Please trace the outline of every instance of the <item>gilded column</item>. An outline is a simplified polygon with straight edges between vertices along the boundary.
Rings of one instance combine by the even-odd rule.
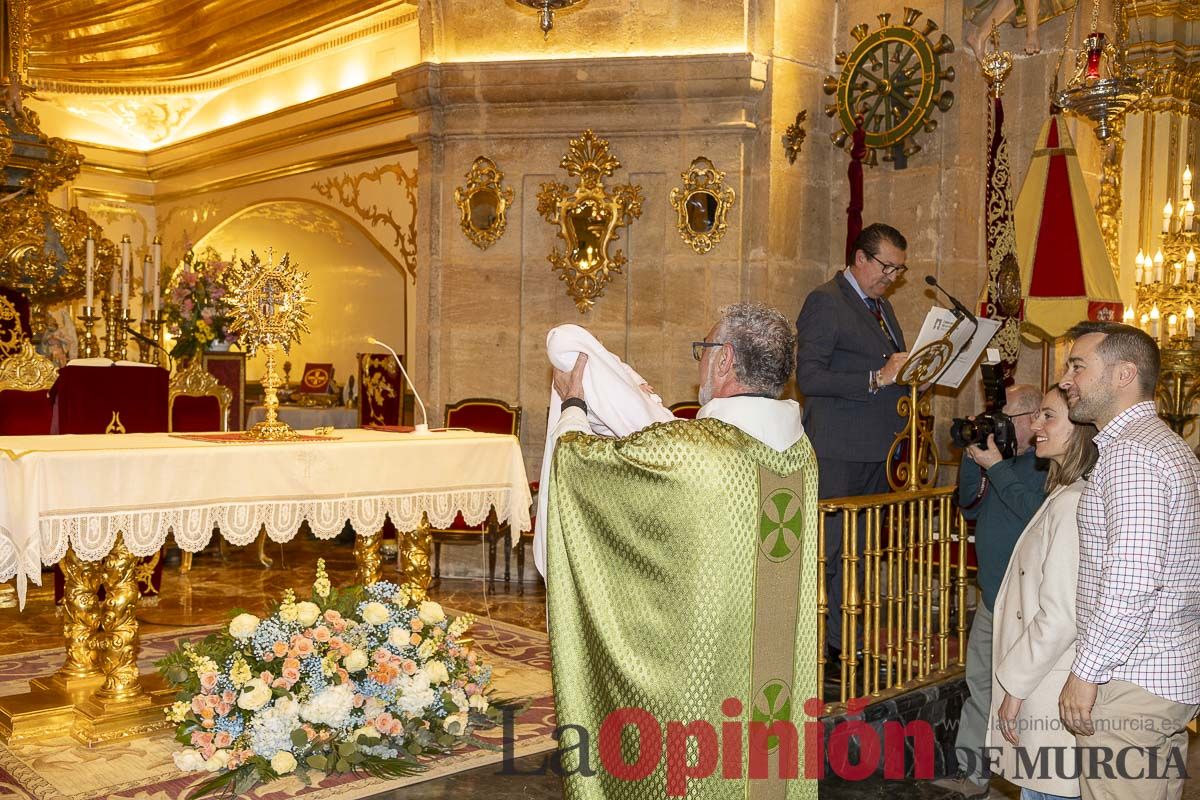
[[[102,610],[99,595],[104,565],[102,561],[88,562],[81,560],[72,548],[68,549],[60,564],[64,577],[64,594],[62,608],[66,656],[64,662],[57,674],[65,685],[78,679],[98,676],[101,672],[100,655],[103,646],[101,627]]]
[[[431,528],[427,515],[423,514],[417,529],[404,535],[402,545],[402,555],[404,567],[404,583],[415,600],[419,600],[424,598],[432,580],[430,568],[430,556],[432,545]]]
[[[1096,211],[1105,245],[1115,276],[1120,279],[1120,256],[1119,252],[1121,216],[1121,187],[1124,140],[1123,134],[1125,118],[1122,116],[1113,126],[1114,130],[1105,149]]]
[[[382,579],[380,546],[382,537],[381,530],[374,533],[365,535],[361,534],[356,537],[354,550],[357,567],[357,582],[363,586],[378,582]]]
[[[138,627],[136,611],[139,592],[136,573],[139,559],[128,550],[122,534],[118,534],[112,549],[103,562],[103,582],[105,594],[101,619],[102,634],[98,637],[103,643],[102,658],[105,680],[95,697],[102,701],[132,700],[142,694],[136,658],[138,641]]]

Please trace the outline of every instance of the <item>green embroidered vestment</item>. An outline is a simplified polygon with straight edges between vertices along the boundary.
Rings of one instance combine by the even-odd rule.
[[[567,798],[661,798],[680,791],[683,771],[704,772],[718,749],[709,777],[686,779],[687,798],[816,798],[816,781],[804,779],[804,701],[818,695],[816,624],[817,461],[807,437],[781,453],[716,418],[656,424],[620,440],[570,433],[561,438],[554,455],[548,510],[548,608],[558,725],[580,725],[588,732],[587,765],[595,776],[582,776],[578,733],[566,729],[561,742]],[[620,708],[639,708],[654,718],[645,740],[630,723],[616,741],[620,754],[601,758],[604,719]],[[751,721],[767,724],[790,721],[797,735],[765,726],[753,748]],[[751,750],[763,753],[769,777],[753,777]],[[795,753],[799,779],[780,779],[780,761],[788,762]]]

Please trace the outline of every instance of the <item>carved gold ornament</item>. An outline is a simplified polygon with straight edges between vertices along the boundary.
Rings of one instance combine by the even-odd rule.
[[[800,152],[807,135],[803,127],[807,117],[807,110],[800,110],[797,114],[794,122],[787,127],[782,138],[785,150],[785,154],[790,164],[794,164]]]
[[[455,201],[461,212],[461,226],[468,239],[481,249],[486,249],[502,237],[506,228],[506,210],[513,200],[513,188],[503,186],[503,174],[493,161],[483,156],[478,156],[466,176],[467,186],[455,188]]]
[[[717,170],[710,160],[704,157],[697,157],[682,175],[684,187],[671,189],[670,200],[678,215],[677,227],[681,237],[698,254],[707,253],[722,239],[727,229],[726,216],[735,201],[735,191],[723,184],[725,173]]]
[[[279,349],[289,353],[291,343],[299,341],[300,332],[310,333],[306,323],[308,317],[307,274],[291,265],[288,253],[276,264],[273,260],[273,251],[269,250],[265,264],[252,250],[249,263],[243,260],[230,267],[231,302],[233,319],[231,329],[239,334],[239,342],[251,357],[262,347],[266,357],[263,380],[265,419],[244,434],[244,438],[256,440],[293,440],[300,437],[291,427],[277,418],[278,400],[277,390],[283,383],[275,370],[275,356]]]
[[[353,212],[374,230],[379,225],[394,232],[393,248],[414,284],[416,280],[416,232],[418,175],[415,168],[411,174],[399,163],[382,165],[371,170],[352,176],[346,173],[336,178],[329,178],[322,182],[314,184],[312,188],[324,197]],[[408,206],[408,218],[406,223],[398,218],[392,207],[381,208],[375,203],[367,204],[362,196],[364,183],[374,183],[386,190],[383,178],[387,175],[393,176],[398,186],[403,190]]]
[[[46,390],[53,386],[58,372],[53,363],[36,352],[30,340],[24,338],[16,355],[0,360],[0,390],[11,390],[28,392]]]
[[[538,213],[558,228],[558,235],[566,244],[566,252],[562,253],[556,248],[548,258],[554,271],[559,271],[580,312],[586,312],[603,292],[613,273],[619,273],[627,260],[621,250],[609,255],[609,246],[619,238],[617,230],[641,215],[641,189],[639,185],[625,184],[612,187],[611,193],[604,188],[603,179],[612,175],[621,164],[609,151],[609,141],[597,138],[589,128],[580,138],[571,140],[569,149],[559,165],[571,176],[580,178],[578,187],[572,192],[567,185],[556,182],[543,183],[538,194]]]
[[[0,295],[0,358],[6,358],[15,354],[20,351],[22,342],[24,338],[23,327],[20,315],[16,307],[6,298]]]
[[[939,26],[927,18],[921,31],[914,26],[923,12],[905,6],[903,24],[891,24],[889,13],[879,13],[880,29],[870,33],[867,22],[854,26],[850,32],[856,43],[851,53],[839,52],[834,61],[841,69],[840,75],[827,77],[823,84],[824,93],[836,96],[836,101],[826,106],[826,114],[839,120],[841,129],[831,135],[838,148],[850,141],[858,118],[862,118],[868,152],[866,163],[874,165],[877,150],[898,169],[906,167],[908,159],[922,149],[912,138],[920,129],[931,133],[938,123],[932,116],[935,107],[945,114],[951,108],[955,96],[943,86],[955,77],[953,67],[942,67],[941,57],[954,51],[953,41],[943,33],[936,43],[930,39]]]

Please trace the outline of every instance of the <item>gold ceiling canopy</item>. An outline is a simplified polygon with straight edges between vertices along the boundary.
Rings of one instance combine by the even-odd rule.
[[[216,78],[229,71],[229,80],[237,80],[248,61],[374,17],[383,11],[416,6],[411,0],[310,0],[259,0],[253,4],[237,0],[116,0],[107,4],[90,0],[42,0],[30,6],[28,75],[35,87],[58,91],[90,91],[119,92],[122,86],[139,85],[169,89],[172,83]]]

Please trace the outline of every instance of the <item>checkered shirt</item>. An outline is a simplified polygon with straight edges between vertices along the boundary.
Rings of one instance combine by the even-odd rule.
[[[1115,417],[1095,438],[1100,456],[1078,507],[1080,557],[1077,600],[1078,648],[1072,671],[1087,682],[1102,683],[1115,679],[1131,682],[1160,697],[1186,704],[1200,703],[1200,463],[1183,440],[1158,417],[1153,401],[1136,404]]]

